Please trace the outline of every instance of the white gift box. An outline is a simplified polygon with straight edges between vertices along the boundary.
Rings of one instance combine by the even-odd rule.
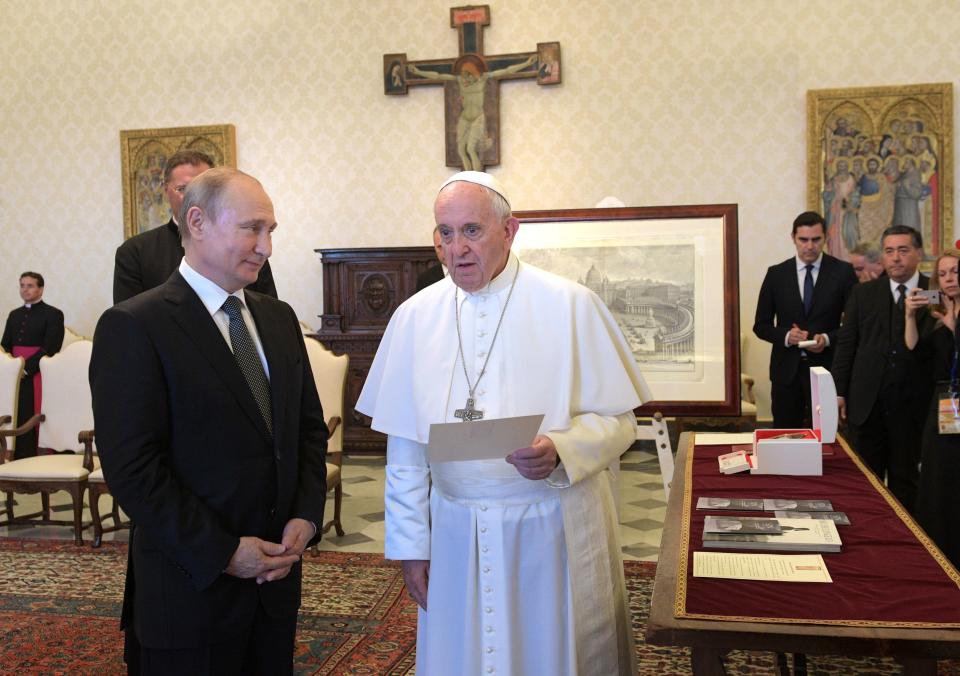
[[[838,420],[837,392],[831,375],[824,367],[812,367],[810,371],[811,387],[811,405],[813,429],[763,429],[754,431],[754,465],[751,469],[751,474],[812,475],[822,475],[823,444],[835,442]]]

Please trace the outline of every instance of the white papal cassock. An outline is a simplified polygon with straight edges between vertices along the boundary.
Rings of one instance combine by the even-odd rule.
[[[419,611],[417,674],[433,676],[483,674],[604,676],[635,673],[632,636],[608,465],[634,441],[636,421],[631,411],[650,395],[618,326],[599,298],[585,287],[522,263],[512,254],[503,272],[482,290],[471,294],[457,289],[448,277],[402,303],[388,325],[356,408],[371,417],[373,429],[389,434],[386,479],[386,558],[430,560],[427,612]],[[544,413],[541,431],[552,439],[563,462],[547,481],[528,481],[504,460],[428,463],[425,451],[431,423],[456,422],[454,412],[465,405],[468,389],[458,354],[455,302],[460,304],[463,346],[471,382],[475,381],[490,350],[490,362],[476,389],[476,405],[488,419]],[[492,342],[515,272],[518,277],[496,341]]]

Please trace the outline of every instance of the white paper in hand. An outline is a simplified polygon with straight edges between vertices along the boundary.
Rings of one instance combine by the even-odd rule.
[[[431,424],[427,452],[430,463],[440,462],[493,459],[502,459],[517,449],[530,446],[537,434],[544,417],[542,414],[536,415],[465,422]]]

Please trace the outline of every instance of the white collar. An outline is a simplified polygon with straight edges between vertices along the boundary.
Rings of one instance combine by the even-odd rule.
[[[245,299],[242,288],[231,294],[227,292],[214,282],[205,277],[191,267],[184,256],[178,270],[188,284],[197,294],[211,316],[221,309],[228,296],[236,296],[245,306]]]
[[[805,263],[800,259],[799,255],[795,255],[795,259],[798,271],[807,269],[806,268],[807,263]],[[812,264],[815,270],[819,270],[822,262],[823,256],[823,252],[821,251],[816,260]]]
[[[472,292],[463,291],[467,297],[486,295],[495,295],[508,289],[512,284],[519,265],[519,261],[511,251],[504,269],[485,286],[479,290]]]
[[[888,277],[890,286],[891,292],[895,294],[899,285],[903,284],[908,291],[918,286],[919,276],[920,274],[918,269],[911,278],[904,282],[897,282]]]

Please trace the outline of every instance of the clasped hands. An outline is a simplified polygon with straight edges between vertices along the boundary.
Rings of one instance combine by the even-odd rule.
[[[239,546],[232,556],[225,571],[228,574],[242,579],[256,578],[257,584],[281,579],[289,573],[295,563],[300,560],[307,544],[315,533],[315,525],[305,519],[295,518],[286,523],[280,543],[274,543],[251,536],[241,537]]]

